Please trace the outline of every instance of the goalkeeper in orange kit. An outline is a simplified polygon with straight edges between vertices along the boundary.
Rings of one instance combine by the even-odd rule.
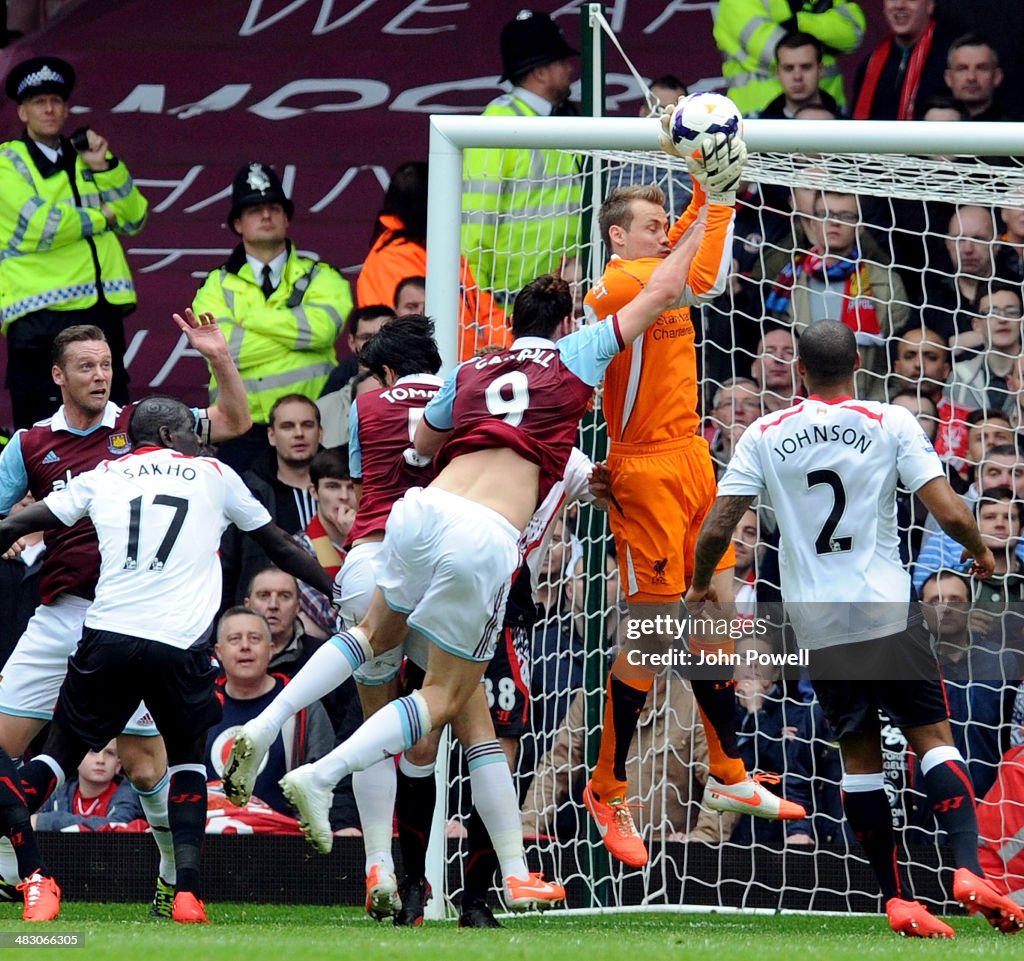
[[[677,640],[674,627],[685,615],[681,600],[692,572],[697,534],[716,496],[715,476],[707,442],[699,433],[698,394],[695,334],[689,308],[723,292],[731,262],[735,193],[747,152],[742,138],[718,134],[687,160],[694,186],[692,201],[670,230],[662,192],[656,187],[634,186],[613,191],[599,210],[599,225],[611,258],[603,275],[584,300],[589,320],[602,319],[620,310],[642,290],[654,269],[699,219],[706,230],[678,307],[663,313],[647,332],[613,360],[605,376],[603,405],[610,441],[608,461],[611,489],[609,517],[631,621],[648,620],[661,629],[623,646],[609,672],[599,760],[583,796],[610,853],[633,868],[647,864],[648,854],[627,807],[626,757],[637,723],[658,670],[640,663],[639,654],[664,654]],[[806,816],[803,807],[775,796],[747,774],[737,746],[733,682],[719,670],[716,678],[691,678],[707,736],[710,771],[703,802],[713,809],[789,820]],[[734,558],[731,546],[713,580],[719,601],[732,599]],[[690,653],[696,660],[704,645],[691,636]],[[664,150],[679,156],[667,132],[661,139]],[[732,654],[731,645],[713,644],[713,650]]]

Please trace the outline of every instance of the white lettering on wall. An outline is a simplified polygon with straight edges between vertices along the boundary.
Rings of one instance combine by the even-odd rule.
[[[380,81],[369,79],[341,78],[337,79],[304,79],[290,82],[263,100],[249,107],[249,111],[266,119],[277,120],[289,119],[311,112],[338,112],[369,109],[379,106],[387,101],[390,94],[388,85]],[[356,99],[345,102],[327,102],[304,108],[285,106],[285,102],[293,97],[319,93],[338,93],[345,92],[356,95]]]
[[[386,34],[399,35],[427,35],[458,29],[456,25],[451,23],[426,27],[402,27],[404,23],[419,13],[434,14],[463,11],[469,9],[469,3],[464,2],[458,3],[445,4],[435,7],[430,6],[432,0],[414,0],[387,23],[383,28],[382,32]]]

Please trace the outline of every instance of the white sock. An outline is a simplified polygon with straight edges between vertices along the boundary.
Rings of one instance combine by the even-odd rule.
[[[44,763],[54,773],[56,780],[52,793],[55,793],[61,789],[66,781],[65,774],[59,763],[52,756],[44,754],[37,754],[33,760]]]
[[[937,766],[948,761],[966,763],[959,749],[952,745],[940,745],[926,752],[920,760],[922,775],[926,775]]]
[[[408,760],[407,756],[403,753],[399,760],[398,768],[401,773],[407,777],[413,779],[428,777],[433,775],[435,770],[435,762],[431,762],[425,765],[417,765]]]
[[[392,847],[397,779],[393,758],[386,758],[353,775],[352,785],[361,823],[366,859],[365,870],[368,875],[373,866],[380,865],[386,873],[394,873]]]
[[[497,739],[477,743],[465,749],[470,778],[472,800],[489,834],[503,877],[527,878],[529,874],[524,855],[522,829],[518,806],[518,798],[506,757]]]
[[[364,770],[384,758],[393,756],[409,748],[433,728],[426,702],[420,692],[416,692],[392,702],[366,720],[354,734],[325,757],[314,763],[314,783],[319,787],[332,789],[345,776],[358,770]]]
[[[165,772],[163,777],[154,789],[144,792],[132,785],[139,797],[143,811],[152,830],[152,835],[159,851],[160,859],[158,872],[160,877],[170,885],[176,884],[176,869],[173,840],[170,829],[168,813],[169,772]]]
[[[294,714],[330,693],[350,677],[356,669],[374,654],[363,632],[357,627],[334,635],[316,650],[309,660],[262,713],[254,721],[275,736]]]
[[[841,790],[846,793],[865,793],[877,790],[884,790],[885,780],[883,772],[876,772],[865,774],[851,774],[843,773],[841,780]]]

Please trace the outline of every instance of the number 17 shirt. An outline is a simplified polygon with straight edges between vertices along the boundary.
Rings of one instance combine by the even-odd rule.
[[[100,571],[95,600],[87,612],[85,627],[153,640],[186,650],[205,639],[221,601],[220,537],[229,522],[243,531],[252,531],[272,522],[268,511],[250,493],[238,475],[227,466],[211,458],[186,456],[165,448],[144,447],[117,460],[105,461],[92,471],[74,477],[63,490],[49,494],[43,502],[62,523],[69,526],[88,514],[96,530],[100,549]]]
[[[826,401],[813,396],[794,407],[759,418],[742,435],[718,488],[718,496],[757,496],[766,491],[775,511],[780,534],[780,575],[783,600],[801,645],[810,649],[888,636],[906,628],[911,579],[900,561],[896,503],[897,481],[913,492],[944,473],[941,462],[920,425],[905,408],[844,397]]]

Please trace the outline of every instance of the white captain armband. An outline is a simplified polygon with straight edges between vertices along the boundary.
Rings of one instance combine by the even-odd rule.
[[[421,455],[413,446],[404,450],[404,459],[407,464],[415,468],[422,468],[430,466],[433,462],[433,457],[429,455]]]
[[[208,413],[208,409],[199,409],[195,429],[200,441],[201,445],[206,446],[211,445],[212,425]]]

